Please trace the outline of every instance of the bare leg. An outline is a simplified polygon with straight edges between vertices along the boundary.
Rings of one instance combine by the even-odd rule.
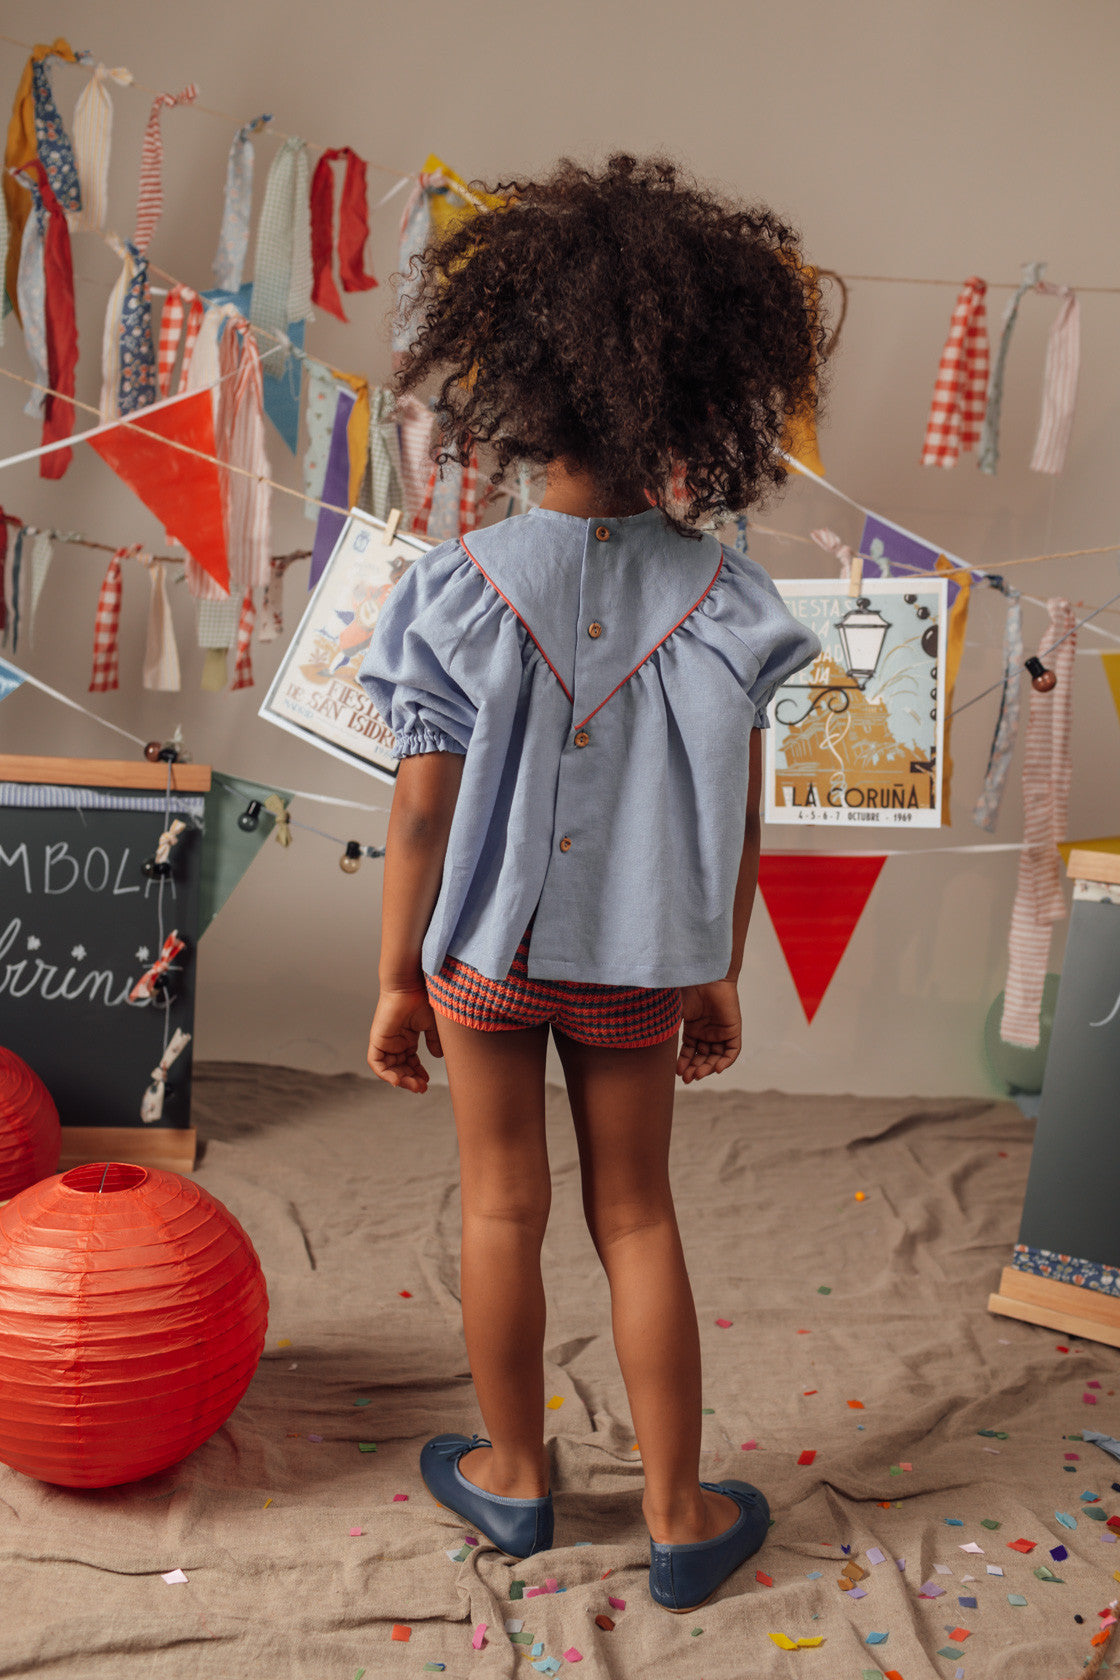
[[[727,1496],[699,1488],[702,1392],[699,1329],[671,1192],[668,1167],[678,1040],[643,1049],[613,1050],[580,1044],[553,1027],[564,1070],[579,1147],[585,1218],[610,1285],[614,1342],[641,1452],[645,1483],[642,1509],[653,1540],[672,1543],[715,1537],[739,1519],[740,1507]]]
[[[461,1297],[465,1341],[478,1402],[492,1448],[477,1448],[463,1455],[458,1465],[465,1478],[483,1490],[514,1498],[541,1497],[549,1491],[550,1461],[543,1442],[545,1297],[539,1260],[552,1197],[545,1133],[544,1088],[548,1027],[488,1032],[461,1025],[440,1014],[439,1029],[459,1143],[462,1218]]]

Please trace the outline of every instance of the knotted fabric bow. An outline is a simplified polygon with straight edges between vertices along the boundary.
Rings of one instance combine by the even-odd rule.
[[[158,958],[133,986],[129,993],[129,1002],[151,1001],[158,981],[165,976],[176,958],[186,949],[186,943],[178,934],[177,930],[173,930],[165,939]]]
[[[139,253],[146,253],[163,208],[162,166],[163,162],[163,145],[161,118],[163,109],[193,102],[197,98],[198,90],[194,84],[188,84],[179,94],[164,93],[157,96],[152,104],[143,140],[136,226],[133,242]]]
[[[37,43],[26,63],[17,88],[7,134],[2,182],[10,233],[6,262],[4,287],[10,300],[16,305],[17,318],[22,319],[22,306],[18,300],[18,276],[24,227],[31,210],[31,198],[26,186],[15,172],[40,153],[36,123],[35,66],[52,55],[76,64],[80,58],[61,35],[51,44]]]
[[[134,553],[134,548],[121,548],[116,551],[111,559],[100,590],[95,615],[92,676],[89,686],[90,692],[103,692],[119,688],[119,670],[118,639],[122,592],[122,578],[121,559]]]
[[[217,248],[212,267],[217,287],[235,293],[240,289],[247,251],[254,165],[253,136],[273,120],[266,112],[238,129],[231,144],[228,160],[222,219]]]
[[[366,291],[378,285],[376,278],[365,270],[363,252],[369,232],[367,193],[367,164],[350,147],[327,150],[321,156],[312,177],[310,193],[311,250],[313,274],[312,301],[342,320],[347,321],[332,271],[333,227],[333,191],[332,162],[346,158],[346,169],[340,200],[338,245],[340,280],[345,292]]]
[[[105,228],[108,172],[111,146],[113,111],[108,85],[110,79],[124,86],[133,81],[132,72],[123,67],[111,68],[99,62],[75,106],[73,122],[73,153],[80,184],[81,208],[71,219],[71,228],[95,231]]]
[[[938,369],[920,464],[950,467],[956,463],[960,452],[969,450],[978,442],[984,414],[989,370],[989,354],[985,306],[986,282],[975,275],[965,281],[956,302]]]
[[[1071,769],[1069,748],[1076,644],[1075,617],[1069,600],[1053,598],[1047,602],[1051,622],[1039,648],[1039,658],[1049,658],[1058,683],[1050,692],[1031,691],[1022,778],[1025,844],[1020,859],[1008,946],[1009,957],[1000,1034],[1003,1041],[1031,1049],[1040,1043],[1040,1013],[1052,924],[1066,915],[1057,845],[1066,832]]]
[[[278,794],[272,793],[263,801],[263,808],[275,818],[273,837],[280,846],[286,848],[292,844],[292,837],[288,805]]]
[[[465,1455],[479,1446],[489,1446],[493,1443],[477,1434],[471,1436],[469,1444],[464,1447],[461,1437],[453,1437],[443,1441],[435,1440],[432,1444],[432,1450],[434,1454],[449,1459]]]
[[[168,863],[170,856],[170,852],[188,826],[184,820],[178,818],[173,820],[168,830],[161,833],[155,856],[155,862],[159,864]]]
[[[1038,287],[1046,264],[1041,261],[1022,264],[1020,283],[1005,309],[1003,317],[1003,328],[992,374],[982,429],[977,463],[981,471],[993,476],[996,472],[998,463],[998,439],[1002,402],[1004,374],[1008,350],[1020,303],[1027,292]]]
[[[165,1049],[157,1067],[152,1070],[151,1077],[152,1082],[146,1090],[140,1108],[140,1119],[149,1122],[162,1118],[166,1080],[171,1066],[190,1041],[192,1035],[177,1028]]]
[[[1075,407],[1080,358],[1080,326],[1078,297],[1071,287],[1040,281],[1036,289],[1043,294],[1060,297],[1063,301],[1049,333],[1043,381],[1043,397],[1039,428],[1030,465],[1031,470],[1052,474],[1059,473],[1063,470]]]

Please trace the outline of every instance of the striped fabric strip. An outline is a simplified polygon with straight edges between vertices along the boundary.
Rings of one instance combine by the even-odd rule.
[[[113,112],[108,83],[111,79],[121,85],[129,85],[133,79],[131,71],[123,67],[110,68],[99,62],[76,104],[72,123],[74,157],[80,183],[82,209],[72,218],[71,225],[74,229],[102,230],[106,223],[108,174],[111,146]]]
[[[434,417],[428,406],[410,392],[397,403],[397,422],[400,439],[400,453],[403,485],[408,512],[413,520],[418,516],[422,508],[431,471],[431,455],[430,446]]]
[[[122,579],[121,558],[129,554],[129,549],[119,549],[112,557],[100,590],[96,611],[94,631],[92,675],[89,687],[90,693],[114,690],[119,687],[118,637],[122,594]]]
[[[200,296],[189,287],[178,284],[169,290],[162,309],[157,355],[157,378],[160,397],[168,397],[171,393],[171,380],[181,341],[183,346],[178,392],[186,390],[192,356],[205,313],[205,306]]]
[[[1002,332],[990,383],[987,402],[981,434],[977,466],[988,475],[995,475],[998,463],[998,440],[1006,359],[1020,303],[1025,294],[1039,285],[1046,264],[1042,261],[1022,264],[1020,283],[1004,311]]]
[[[1043,383],[1043,397],[1039,428],[1030,465],[1031,470],[1052,474],[1059,474],[1064,466],[1075,408],[1080,359],[1080,333],[1079,300],[1072,288],[1040,281],[1036,290],[1047,295],[1060,297],[1063,301],[1049,333]]]
[[[162,813],[168,804],[172,811],[203,820],[205,815],[205,800],[203,796],[186,794],[174,790],[165,798],[164,794],[135,794],[121,791],[63,785],[0,782],[0,807],[36,808],[113,809]]]
[[[264,422],[261,365],[255,338],[246,319],[234,310],[229,317],[219,347],[219,364],[223,382],[219,388],[217,420],[217,453],[222,460],[240,466],[255,476],[227,473],[227,541],[232,583],[245,588],[266,585],[269,576],[271,496],[268,459],[264,441]]]
[[[142,677],[143,688],[159,691],[178,691],[181,686],[180,665],[170,605],[166,593],[164,564],[153,559],[149,553],[141,551],[138,557],[148,570],[150,583],[149,609]]]
[[[220,388],[214,386],[220,375],[218,337],[222,323],[237,312],[232,304],[204,306],[204,314],[189,359],[184,365],[180,380],[180,389],[191,390],[211,389],[211,399],[216,419]],[[184,559],[188,589],[192,598],[201,602],[226,603],[230,595],[208,571],[187,554]],[[225,647],[230,644],[228,639],[219,645]],[[212,645],[201,641],[200,646]]]
[[[462,468],[459,499],[459,533],[473,531],[478,525],[480,509],[478,489],[479,465],[477,454],[473,449],[467,461]]]
[[[1057,843],[1065,837],[1071,770],[1069,747],[1076,645],[1075,616],[1069,600],[1052,597],[1048,602],[1050,625],[1040,644],[1039,657],[1048,660],[1058,682],[1050,692],[1031,691],[1023,770],[1024,838],[1008,943],[1009,957],[1000,1034],[1005,1042],[1032,1049],[1040,1043],[1040,1014],[1052,923],[1066,916]],[[1067,637],[1052,655],[1045,651],[1063,634]]]
[[[975,275],[965,281],[957,298],[938,369],[920,464],[950,467],[955,464],[961,452],[970,450],[979,439],[987,389],[989,354],[985,304],[986,282]]]
[[[404,508],[404,496],[399,457],[399,443],[395,418],[393,393],[387,387],[373,386],[370,393],[371,410],[370,427],[371,512],[384,522],[393,507]]]
[[[417,535],[428,536],[439,473],[439,467],[433,464],[421,504],[412,521],[412,531]]]
[[[10,232],[6,203],[0,195],[0,347],[4,342],[5,333],[4,326],[4,318],[11,308],[11,304],[4,286],[3,277],[6,270]]]
[[[1000,706],[982,789],[973,812],[973,823],[988,832],[995,832],[1005,784],[1018,736],[1024,653],[1021,600],[1019,591],[1006,586],[1007,606],[1003,646],[1004,667]]]
[[[228,158],[221,227],[212,269],[218,288],[233,292],[240,290],[248,244],[254,161],[253,137],[272,121],[272,114],[265,113],[239,128],[232,141]]]
[[[310,312],[312,277],[310,233],[310,175],[306,141],[294,136],[285,139],[270,168],[257,230],[251,316],[254,327],[286,339],[289,323],[305,320]],[[274,371],[280,371],[276,364],[287,365],[287,354],[274,359]]]
[[[152,104],[143,139],[136,225],[133,242],[140,254],[146,252],[162,212],[163,202],[162,169],[163,163],[163,143],[161,119],[163,109],[193,102],[197,98],[198,90],[194,84],[189,84],[178,94],[163,93],[157,96]]]
[[[254,686],[251,658],[251,638],[256,615],[256,610],[251,589],[247,589],[243,598],[237,632],[235,671],[231,687],[234,691]]]

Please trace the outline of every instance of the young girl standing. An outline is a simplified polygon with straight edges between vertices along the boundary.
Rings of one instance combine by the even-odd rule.
[[[585,1220],[611,1287],[613,1336],[641,1453],[653,1599],[674,1612],[695,1609],[765,1540],[770,1518],[764,1494],[744,1481],[702,1482],[700,1336],[667,1172],[676,1075],[687,1084],[727,1069],[742,1048],[737,982],[758,872],[761,731],[772,691],[820,651],[760,567],[707,531],[785,479],[779,448],[789,419],[815,399],[823,350],[818,301],[793,232],[765,208],[739,208],[684,180],[671,162],[616,156],[597,174],[564,160],[547,179],[498,187],[508,201],[432,244],[416,264],[412,345],[394,381],[400,395],[438,375],[444,461],[489,448],[496,481],[517,462],[544,465],[548,488],[539,508],[440,545],[416,560],[385,600],[359,677],[395,736],[399,765],[386,844],[379,993],[367,1060],[382,1080],[418,1093],[428,1088],[417,1042],[446,1059],[461,1167],[461,1294],[466,1348],[487,1436],[438,1435],[422,1449],[421,1473],[435,1497],[514,1557],[549,1549],[553,1536],[549,1454],[543,1443],[545,1297],[539,1261],[552,1196],[545,1137],[544,1075],[550,1025],[564,1070],[579,1149]]]

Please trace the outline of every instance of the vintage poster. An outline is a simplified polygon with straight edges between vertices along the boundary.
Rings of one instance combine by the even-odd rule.
[[[388,782],[394,782],[399,762],[390,749],[393,736],[358,681],[357,673],[370,642],[382,603],[411,562],[432,546],[414,537],[395,536],[386,543],[386,524],[359,510],[352,509],[259,711],[261,717]]]
[[[848,583],[816,579],[774,580],[789,610],[821,639],[822,651],[818,659],[776,690],[769,709],[771,728],[767,731],[764,818],[767,822],[930,827],[941,825],[945,680],[942,642],[947,610],[947,581],[943,578],[865,579],[859,596],[850,595]]]

